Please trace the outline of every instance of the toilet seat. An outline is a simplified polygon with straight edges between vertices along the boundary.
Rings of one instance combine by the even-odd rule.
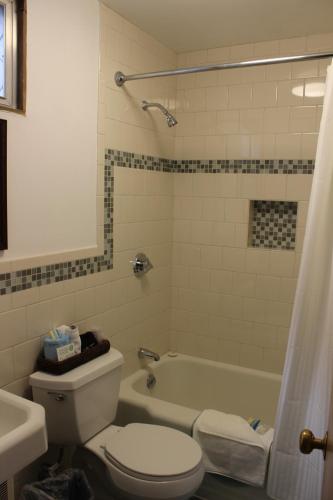
[[[85,444],[85,447],[99,457],[104,464],[114,487],[131,499],[139,499],[182,500],[190,498],[198,488],[203,480],[204,472],[201,449],[197,443],[189,436],[175,429],[147,424],[130,424],[123,428],[112,425],[106,428]],[[152,460],[143,460],[144,465],[139,457],[149,456]],[[166,463],[167,468],[162,471],[162,463]],[[165,454],[161,452],[162,442]],[[179,463],[177,468],[172,462]],[[131,446],[131,454],[127,448]],[[167,456],[166,450],[171,451]],[[160,463],[156,467],[156,462]]]
[[[109,462],[126,474],[136,478],[153,481],[169,481],[193,475],[201,466],[202,453],[200,447],[192,438],[181,432],[167,427],[147,424],[134,423],[126,426],[112,436],[105,445],[105,456]]]

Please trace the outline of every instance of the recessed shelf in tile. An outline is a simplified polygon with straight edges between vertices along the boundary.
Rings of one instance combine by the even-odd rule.
[[[249,246],[263,248],[271,248],[291,250],[295,249],[296,239],[297,206],[297,202],[289,201],[281,201],[251,200],[249,231]]]

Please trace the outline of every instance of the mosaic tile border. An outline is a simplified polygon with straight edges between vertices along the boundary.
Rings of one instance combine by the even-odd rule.
[[[234,173],[257,174],[285,174],[289,175],[300,174],[313,174],[315,164],[315,160],[255,160],[171,160],[109,149],[107,152],[107,156],[114,166],[167,172],[186,173]]]
[[[263,248],[287,250],[294,250],[296,245],[296,231],[297,221],[298,203],[294,201],[279,201],[257,200],[252,200],[251,202],[249,232],[250,230],[250,246],[257,248]]]
[[[172,171],[179,173],[230,173],[253,174],[286,174],[290,175],[297,174],[313,174],[314,170],[314,160],[182,160],[177,162]]]
[[[163,158],[155,157],[146,155],[142,155],[133,153],[110,149],[106,150],[106,157],[108,161],[110,161],[112,166],[124,167],[129,168],[144,170],[156,171],[163,172],[173,172],[175,160],[170,160]]]
[[[314,170],[314,160],[172,160],[110,149],[105,151],[104,192],[104,251],[102,255],[44,266],[38,266],[9,273],[0,273],[0,295],[4,295],[17,292],[35,287],[72,279],[103,271],[113,269],[113,216],[114,208],[113,204],[114,178],[113,170],[114,166],[164,172],[189,173],[245,173],[258,174],[262,173],[277,174],[312,174]]]

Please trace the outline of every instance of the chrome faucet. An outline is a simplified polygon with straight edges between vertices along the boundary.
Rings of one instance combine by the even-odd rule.
[[[154,360],[155,361],[159,361],[160,359],[160,358],[159,354],[142,347],[138,349],[138,356],[140,359],[149,358]]]
[[[135,256],[134,260],[130,261],[132,265],[133,271],[136,277],[140,277],[144,275],[150,270],[154,267],[153,266],[148,257],[143,253],[140,253]]]

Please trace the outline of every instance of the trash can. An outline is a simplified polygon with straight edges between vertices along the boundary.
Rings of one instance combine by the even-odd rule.
[[[44,480],[30,484],[24,486],[21,492],[20,500],[94,500],[94,496],[85,474],[84,472],[78,469],[70,469],[57,476],[48,478]]]

